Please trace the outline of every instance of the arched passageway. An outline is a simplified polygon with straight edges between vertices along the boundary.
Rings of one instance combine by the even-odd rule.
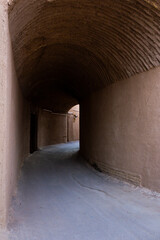
[[[19,82],[24,94],[30,101],[56,112],[64,112],[95,90],[120,80],[125,79],[159,65],[160,58],[159,41],[159,13],[160,7],[158,2],[145,0],[131,1],[100,1],[68,1],[64,0],[60,1],[34,0],[20,0],[18,1],[10,1],[9,12],[9,16],[10,30],[16,69]]]
[[[30,114],[36,115],[40,111],[45,110],[65,116],[70,108],[76,104],[80,104],[81,117],[80,126],[80,153],[88,162],[105,172],[140,186],[144,186],[153,190],[160,191],[160,180],[159,176],[160,164],[159,158],[160,154],[159,145],[160,134],[159,127],[159,110],[160,70],[159,66],[160,60],[160,1],[152,0],[95,1],[81,0],[76,1],[68,0],[59,1],[55,0],[10,0],[7,5],[7,1],[1,0],[2,21],[0,23],[2,48],[0,48],[0,56],[4,56],[1,62],[1,72],[2,80],[1,87],[2,124],[1,135],[6,137],[0,141],[2,157],[0,173],[2,177],[1,182],[2,188],[1,192],[0,209],[2,215],[0,222],[5,226],[11,197],[15,188],[18,174],[22,159],[29,154],[30,124]],[[33,151],[37,147],[34,140]]]
[[[68,142],[73,141],[78,141],[80,138],[80,106],[78,105],[73,106],[68,112],[67,117],[67,140]]]
[[[158,115],[159,103],[156,96],[159,88],[159,68],[155,68],[152,72],[150,69],[159,66],[160,58],[159,38],[160,34],[159,24],[160,14],[160,7],[159,2],[146,0],[130,1],[100,1],[97,5],[97,1],[48,1],[20,0],[18,1],[10,1],[9,8],[9,25],[15,65],[18,80],[24,96],[31,104],[33,108],[41,108],[64,114],[75,104],[81,103],[81,154],[89,161],[96,164],[104,171],[115,174],[135,184],[146,186],[159,191],[159,176],[157,170],[160,164],[157,160],[157,151],[159,135],[154,127],[151,131],[152,125],[158,126]],[[154,105],[154,110],[149,106]]]

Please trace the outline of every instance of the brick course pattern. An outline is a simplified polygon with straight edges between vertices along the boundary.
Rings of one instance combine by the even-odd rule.
[[[9,1],[9,12],[10,30],[17,73],[20,84],[26,97],[31,100],[54,111],[67,112],[70,107],[74,105],[91,92],[114,82],[131,77],[137,73],[144,72],[160,64],[160,2],[153,0],[106,0],[94,1],[84,0],[53,0],[18,0],[16,1]],[[61,99],[65,99],[63,108],[58,104]]]

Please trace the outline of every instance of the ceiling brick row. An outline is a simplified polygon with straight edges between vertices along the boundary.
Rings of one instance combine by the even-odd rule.
[[[150,69],[159,65],[160,61],[160,2],[152,0],[89,0],[17,0],[9,2],[9,19],[11,36],[16,69],[19,82],[25,96],[30,100],[43,107],[56,111],[65,111],[92,92],[120,80],[131,77],[136,74]]]

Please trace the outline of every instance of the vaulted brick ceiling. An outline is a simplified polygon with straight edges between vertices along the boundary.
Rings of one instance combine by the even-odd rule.
[[[148,70],[160,64],[160,2],[152,0],[16,0],[18,1],[11,0],[9,6],[9,20],[11,37],[16,69],[19,82],[24,94],[28,99],[45,108],[51,109],[57,112],[64,112],[73,105],[79,102],[90,93],[107,85],[131,76],[137,73]]]

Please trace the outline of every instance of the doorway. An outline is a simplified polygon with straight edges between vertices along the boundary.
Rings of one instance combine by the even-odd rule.
[[[37,135],[38,123],[38,119],[37,114],[33,113],[31,113],[30,120],[30,153],[32,153],[37,150]]]

